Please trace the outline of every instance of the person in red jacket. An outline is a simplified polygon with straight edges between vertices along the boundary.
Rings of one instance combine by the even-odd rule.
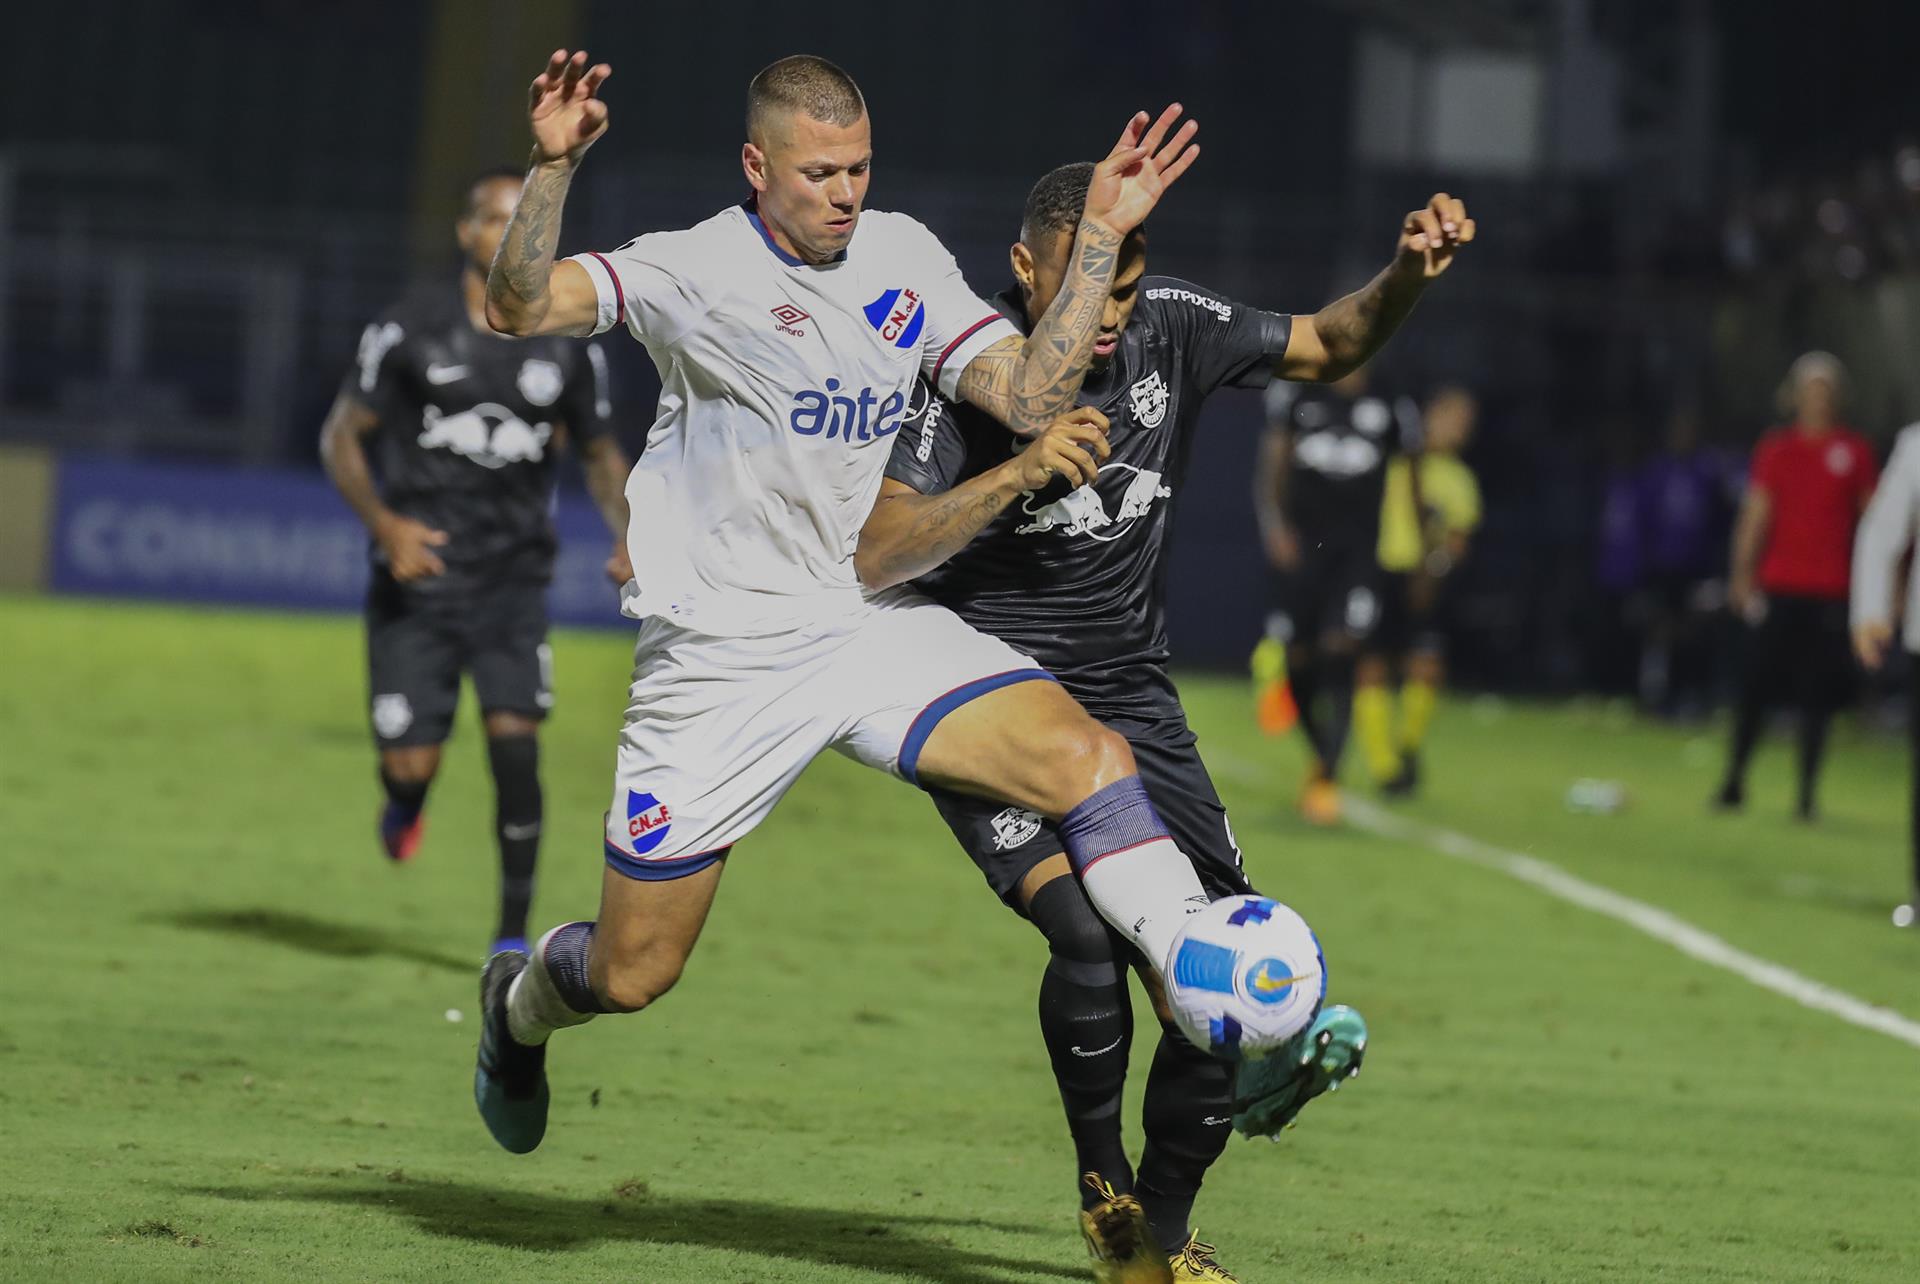
[[[1830,717],[1845,699],[1853,675],[1847,612],[1853,533],[1877,483],[1877,462],[1867,439],[1837,419],[1845,369],[1827,352],[1808,352],[1792,365],[1784,391],[1796,421],[1765,433],[1754,451],[1749,480],[1735,531],[1728,605],[1753,631],[1737,706],[1728,772],[1714,803],[1723,810],[1739,809],[1745,802],[1745,772],[1770,703],[1789,696],[1800,712],[1798,816],[1805,821],[1816,817],[1815,787]]]

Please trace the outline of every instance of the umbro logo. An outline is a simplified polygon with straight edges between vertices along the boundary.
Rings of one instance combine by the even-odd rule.
[[[769,310],[776,321],[776,330],[798,337],[805,337],[806,333],[804,329],[799,328],[800,323],[810,319],[810,314],[790,303],[785,303]]]

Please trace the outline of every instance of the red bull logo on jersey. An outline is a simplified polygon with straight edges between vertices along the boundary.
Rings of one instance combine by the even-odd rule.
[[[875,389],[844,390],[839,379],[828,378],[824,390],[803,390],[794,394],[789,426],[798,435],[854,443],[882,438],[897,432],[907,407],[906,394],[897,388],[882,399]]]
[[[911,348],[917,343],[924,325],[925,313],[921,297],[912,289],[896,288],[885,292],[863,309],[866,318],[882,339],[901,349]]]
[[[1156,500],[1172,496],[1159,471],[1112,463],[1103,468],[1099,480],[1130,474],[1116,511],[1109,511],[1107,501],[1093,485],[1080,487],[1042,505],[1034,492],[1025,492],[1020,512],[1031,519],[1017,526],[1015,534],[1034,535],[1056,532],[1068,536],[1087,536],[1104,542],[1116,539],[1139,520],[1148,516]]]
[[[492,402],[482,402],[467,410],[449,414],[432,405],[425,406],[422,413],[422,430],[416,440],[423,449],[446,449],[463,456],[484,467],[495,470],[515,463],[540,461],[553,430],[549,423],[527,424],[509,409]]]
[[[629,790],[627,804],[627,830],[633,852],[637,855],[644,855],[656,848],[665,840],[671,827],[672,816],[669,807],[650,793]]]

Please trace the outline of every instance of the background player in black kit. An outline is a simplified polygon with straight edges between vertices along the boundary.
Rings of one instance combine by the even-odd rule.
[[[1306,318],[1264,312],[1178,279],[1144,276],[1146,237],[1138,230],[1126,240],[1078,411],[1028,445],[988,419],[924,393],[898,437],[882,489],[855,556],[862,582],[873,589],[908,581],[967,620],[1039,659],[1089,711],[1128,738],[1157,808],[1213,897],[1250,890],[1223,806],[1208,776],[1170,678],[1164,615],[1165,551],[1200,405],[1217,386],[1262,386],[1274,377],[1314,380],[1338,377],[1371,357],[1475,230],[1460,202],[1442,194],[1406,218],[1397,261],[1365,288]],[[1040,1019],[1083,1173],[1098,1176],[1082,1193],[1083,1209],[1115,1193],[1136,1192],[1173,1271],[1123,1278],[1230,1279],[1188,1229],[1189,1212],[1206,1170],[1224,1147],[1234,1109],[1231,1066],[1193,1047],[1166,1021],[1143,1104],[1147,1146],[1136,1178],[1121,1140],[1119,1106],[1131,1035],[1125,945],[1098,917],[1070,872],[1059,836],[1039,816],[975,798],[932,789],[936,806],[998,894],[1046,935],[1052,955],[1041,982]],[[1093,168],[1082,163],[1052,171],[1032,190],[1011,260],[1017,284],[995,301],[1022,330],[1052,302]]]
[[[536,732],[552,701],[546,594],[557,545],[551,521],[556,448],[569,443],[582,460],[590,490],[615,540],[607,571],[619,584],[632,577],[625,546],[627,461],[611,432],[605,359],[598,346],[559,339],[512,340],[490,331],[483,314],[486,273],[523,185],[521,174],[501,170],[475,180],[454,231],[465,262],[458,287],[441,284],[409,296],[368,326],[322,432],[322,455],[331,478],[372,534],[373,571],[366,609],[372,723],[386,799],[378,827],[389,858],[406,861],[420,844],[423,804],[452,724],[462,671],[471,673],[483,715],[495,788],[501,906],[492,950],[523,949],[542,819]]]
[[[1299,391],[1274,384],[1266,398],[1268,424],[1255,473],[1255,507],[1269,560],[1279,573],[1276,608],[1269,620],[1268,635],[1286,648],[1287,675],[1314,761],[1300,799],[1304,816],[1317,824],[1331,824],[1339,818],[1338,773],[1351,721],[1357,666],[1375,685],[1385,683],[1385,660],[1375,643],[1387,608],[1387,579],[1377,560],[1381,509],[1390,459],[1418,447],[1418,410],[1409,399],[1373,395],[1366,369],[1356,369],[1328,387]]]

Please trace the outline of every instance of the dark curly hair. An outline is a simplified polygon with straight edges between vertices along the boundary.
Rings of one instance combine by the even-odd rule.
[[[1037,182],[1028,195],[1022,215],[1021,240],[1031,249],[1040,248],[1040,242],[1057,233],[1074,231],[1078,226],[1087,198],[1095,166],[1090,162],[1076,162],[1058,167],[1045,175]]]

